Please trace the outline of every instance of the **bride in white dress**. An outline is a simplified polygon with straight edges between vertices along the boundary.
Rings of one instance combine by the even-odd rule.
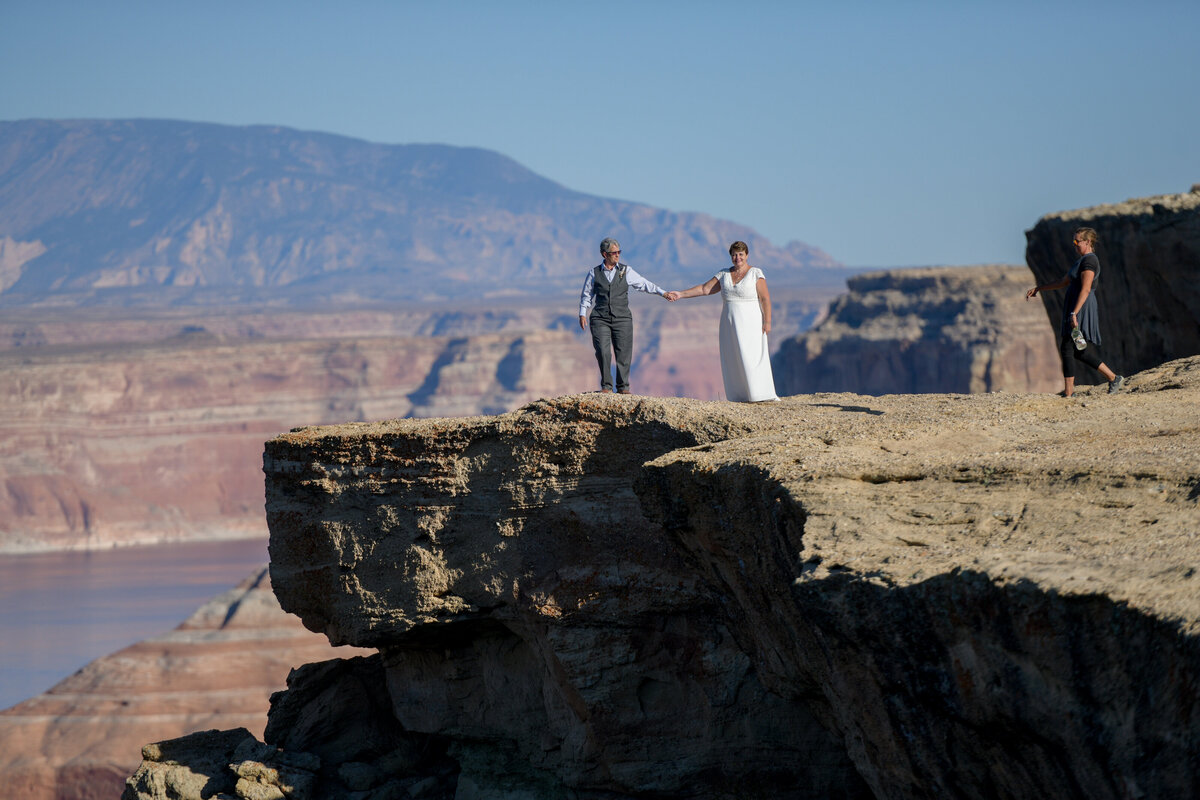
[[[738,240],[729,249],[732,262],[731,268],[720,271],[705,283],[686,290],[667,292],[667,300],[673,300],[721,293],[723,304],[719,335],[721,365],[726,398],[731,401],[758,402],[778,400],[774,387],[767,338],[771,325],[771,306],[766,280],[761,270],[748,264],[748,245]]]

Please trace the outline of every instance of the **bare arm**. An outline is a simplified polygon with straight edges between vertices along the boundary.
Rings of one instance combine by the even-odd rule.
[[[771,306],[769,292],[765,278],[759,277],[756,283],[757,296],[762,315],[763,323],[763,333],[769,333],[771,329]]]
[[[1034,297],[1040,292],[1055,290],[1064,288],[1068,286],[1070,282],[1069,273],[1056,282],[1037,286],[1029,290],[1026,294],[1026,300],[1030,299]]]
[[[685,290],[668,292],[667,295],[668,299],[681,299],[700,296],[716,294],[720,291],[719,282],[715,276],[703,284],[697,285]]]

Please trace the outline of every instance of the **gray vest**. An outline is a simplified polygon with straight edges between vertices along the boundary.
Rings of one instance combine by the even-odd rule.
[[[603,265],[598,265],[594,270],[593,280],[594,296],[593,316],[597,315],[605,319],[631,319],[632,315],[628,304],[628,285],[625,275],[628,265],[619,263],[611,282],[605,278]]]

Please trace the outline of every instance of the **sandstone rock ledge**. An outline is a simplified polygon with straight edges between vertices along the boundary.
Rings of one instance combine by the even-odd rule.
[[[375,647],[379,654],[294,670],[287,691],[274,696],[264,746],[242,731],[151,747],[125,798],[157,797],[171,775],[214,772],[209,788],[237,796],[353,798],[1059,798],[1187,797],[1200,795],[1200,508],[1200,357],[1135,375],[1122,395],[1085,390],[1069,400],[1050,395],[805,395],[762,406],[592,394],[539,402],[499,417],[302,428],[268,443],[265,460],[273,585],[282,605],[333,642]]]

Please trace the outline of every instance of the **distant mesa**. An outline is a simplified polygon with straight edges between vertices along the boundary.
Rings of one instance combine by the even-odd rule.
[[[1105,360],[1120,373],[1131,374],[1200,352],[1200,190],[1187,193],[1159,196],[1045,215],[1027,233],[1026,266],[947,267],[888,270],[849,277],[848,293],[835,300],[824,319],[812,329],[782,342],[773,360],[778,392],[785,395],[818,392],[852,392],[870,394],[939,392],[1052,391],[1062,386],[1055,336],[1061,320],[1063,291],[1042,293],[1042,307],[1023,301],[1028,287],[1058,281],[1078,257],[1070,246],[1074,229],[1085,226],[1098,230],[1101,273],[1096,285]],[[1099,383],[1100,375],[1086,369],[1081,384]]]
[[[783,342],[773,362],[778,392],[783,395],[823,392],[851,392],[870,395],[941,392],[972,393],[1002,390],[1016,392],[1054,392],[1061,380],[1054,334],[1040,305],[1025,302],[1024,293],[1034,282],[1028,267],[995,265],[968,267],[937,267],[878,271],[849,278],[847,292],[832,303],[827,317],[812,329]]]
[[[0,123],[0,304],[91,303],[118,305],[274,303],[292,305],[463,298],[576,289],[583,269],[596,260],[598,240],[611,234],[630,243],[630,263],[643,264],[658,283],[689,284],[722,261],[731,240],[746,240],[779,281],[836,285],[844,275],[838,263],[822,250],[796,241],[779,248],[748,227],[697,213],[674,213],[641,204],[592,196],[566,188],[493,151],[433,144],[383,145],[332,135],[265,126],[242,127],[160,120],[36,120]]]

